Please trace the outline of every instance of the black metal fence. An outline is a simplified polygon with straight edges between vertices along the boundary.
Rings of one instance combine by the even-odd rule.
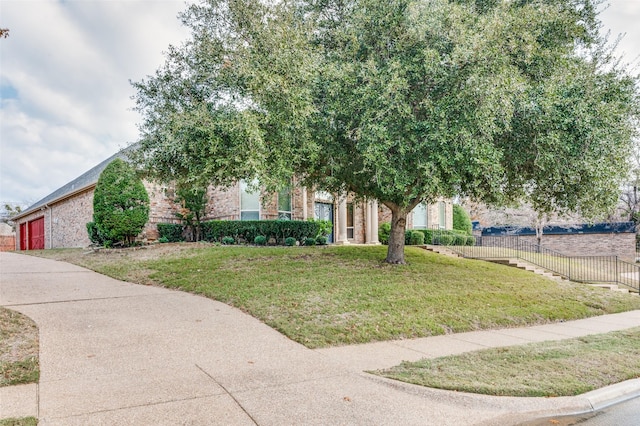
[[[573,281],[593,283],[609,283],[621,285],[636,291],[640,291],[640,266],[635,264],[623,261],[616,256],[568,256],[521,239],[516,236],[485,236],[475,238],[475,244],[466,246],[446,244],[447,248],[466,258],[485,259],[520,259],[553,273]],[[436,245],[438,240],[434,238],[434,242]]]

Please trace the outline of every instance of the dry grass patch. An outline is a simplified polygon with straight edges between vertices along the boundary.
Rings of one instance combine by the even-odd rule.
[[[36,324],[29,318],[15,311],[0,307],[0,386],[7,386],[19,384],[35,383],[39,380],[38,348],[38,330]]]

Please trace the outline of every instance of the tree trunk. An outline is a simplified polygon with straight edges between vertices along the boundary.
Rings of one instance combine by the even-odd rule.
[[[391,229],[389,239],[388,251],[386,259],[386,262],[392,264],[405,264],[404,245],[405,247],[405,234],[407,213],[395,205],[392,209],[391,207],[392,212]]]

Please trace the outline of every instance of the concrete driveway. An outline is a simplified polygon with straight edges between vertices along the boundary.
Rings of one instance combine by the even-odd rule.
[[[42,425],[418,425],[508,425],[533,416],[585,411],[591,407],[585,398],[515,398],[491,397],[435,390],[388,381],[350,368],[322,351],[310,350],[290,340],[254,318],[224,304],[191,294],[121,282],[70,264],[11,253],[0,253],[0,304],[23,313],[33,319],[40,327],[40,385],[33,385],[35,413]]]

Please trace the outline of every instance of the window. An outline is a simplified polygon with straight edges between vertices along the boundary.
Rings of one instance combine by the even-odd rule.
[[[349,239],[353,239],[354,237],[354,207],[353,203],[347,203],[347,215],[346,219],[347,225],[347,238]]]
[[[427,229],[428,225],[428,216],[427,205],[424,203],[419,203],[413,210],[413,229]]]
[[[439,225],[440,229],[445,229],[446,227],[446,206],[445,202],[440,201],[442,202],[439,202]]]
[[[256,189],[253,193],[245,181],[240,181],[240,188],[241,192],[240,201],[240,220],[260,220],[260,191]],[[254,181],[252,186],[257,186],[257,181]]]
[[[292,212],[291,191],[291,187],[287,186],[278,192],[278,220],[292,220]]]

